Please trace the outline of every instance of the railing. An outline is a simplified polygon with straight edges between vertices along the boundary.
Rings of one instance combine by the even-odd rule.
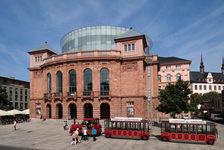
[[[67,92],[67,96],[76,96],[76,92]]]
[[[109,95],[109,91],[100,91],[100,95],[103,96],[108,96]]]
[[[54,92],[54,97],[58,97],[63,96],[62,92],[56,92],[55,94]]]
[[[52,97],[52,93],[44,93],[44,98],[47,98]]]
[[[83,91],[83,96],[91,96],[91,92],[93,91]]]

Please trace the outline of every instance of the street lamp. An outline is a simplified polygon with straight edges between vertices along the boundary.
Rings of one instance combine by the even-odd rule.
[[[151,108],[151,113],[150,124],[149,128],[152,129],[152,92],[151,88],[152,88],[151,71],[151,67],[153,59],[153,56],[148,56],[145,58],[145,62],[150,65],[147,67],[147,85],[148,89],[147,87],[148,99],[147,98],[148,102],[148,123],[149,121],[149,102],[151,106],[150,110]],[[151,136],[151,131],[150,134]]]

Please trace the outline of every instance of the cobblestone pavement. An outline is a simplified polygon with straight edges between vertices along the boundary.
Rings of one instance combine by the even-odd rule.
[[[185,143],[169,142],[164,142],[159,140],[160,130],[158,127],[153,127],[152,135],[149,140],[145,141],[141,140],[119,139],[110,138],[108,139],[103,136],[97,137],[97,141],[93,142],[92,136],[90,137],[88,142],[83,141],[76,145],[71,145],[71,137],[68,132],[63,130],[63,120],[49,120],[45,121],[35,120],[28,123],[17,124],[17,129],[15,132],[13,129],[13,125],[0,125],[0,150],[9,149],[41,149],[68,150],[72,149],[85,150],[102,150],[100,149],[107,150],[172,150],[176,149],[187,150],[219,150],[223,149],[224,145],[224,125],[219,125],[219,137],[214,145],[200,144]],[[68,123],[71,125],[71,122]]]

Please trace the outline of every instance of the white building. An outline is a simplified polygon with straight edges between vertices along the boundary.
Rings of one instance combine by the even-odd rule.
[[[204,67],[202,57],[201,58],[200,72],[194,71],[190,71],[190,81],[191,85],[192,93],[197,93],[202,94],[213,91],[221,94],[222,90],[224,90],[224,56],[222,62],[221,73],[209,72],[204,72]]]

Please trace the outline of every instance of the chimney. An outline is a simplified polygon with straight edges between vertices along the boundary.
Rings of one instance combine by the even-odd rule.
[[[224,57],[222,57],[222,64],[221,71],[224,76]]]
[[[200,69],[200,73],[203,74],[204,72],[204,67],[203,62],[202,55],[201,53],[201,58]]]

